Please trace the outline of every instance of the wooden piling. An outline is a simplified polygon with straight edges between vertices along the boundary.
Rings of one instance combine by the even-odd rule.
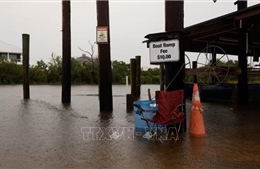
[[[160,64],[160,90],[163,91],[164,91],[165,81],[165,77],[164,79],[165,75],[165,69],[164,64]]]
[[[22,38],[23,52],[23,95],[24,99],[30,99],[30,95],[29,82],[29,60],[30,44],[30,35],[26,34],[22,34]]]
[[[135,96],[136,98],[140,98],[141,88],[141,56],[137,56],[135,57],[136,61],[135,67],[136,79],[136,83]]]
[[[180,53],[179,51],[180,56],[180,60],[176,62],[169,62],[165,63],[165,81],[166,91],[171,91],[179,89],[181,89],[185,90],[185,80],[184,82],[185,74],[185,57],[184,53],[183,36],[181,32],[175,35],[174,35],[176,39],[179,39]],[[179,1],[165,0],[165,31],[178,31],[183,30],[184,16],[184,1]],[[185,97],[182,103],[184,103],[183,110],[186,115]],[[182,127],[184,127],[183,130],[186,130],[186,117],[183,123]]]
[[[136,87],[136,59],[130,59],[130,67],[131,75],[130,73],[131,79],[131,94],[135,99]]]
[[[238,76],[238,103],[242,104],[247,103],[248,103],[248,89],[247,66],[247,62],[246,45],[246,29],[241,28],[241,29],[237,30],[239,31],[238,51],[238,64],[241,70],[241,72]]]
[[[179,89],[184,89],[185,87],[184,79],[185,73],[184,51],[183,47],[183,43],[182,34],[180,33],[175,35],[175,39],[179,39],[180,51],[180,60],[176,62],[169,62],[165,63],[165,81],[166,89],[167,91],[171,91]],[[165,24],[165,30],[167,31],[171,31],[182,30],[183,28],[184,6],[184,2],[182,1],[176,1],[166,0],[165,3],[165,19],[166,17]]]
[[[100,105],[99,103],[100,111],[101,112],[111,112],[113,111],[113,107],[112,86],[112,72],[111,68],[110,49],[110,37],[109,16],[109,4],[108,0],[103,0],[105,1],[96,1],[97,9],[97,26],[103,26],[108,28],[107,35],[108,43],[104,44],[98,44],[99,67],[99,97]]]
[[[152,100],[151,97],[150,87],[148,90],[148,100],[151,101]]]
[[[197,61],[193,61],[192,64],[192,66],[193,70],[197,69]],[[193,82],[195,83],[199,82],[197,80],[197,75],[195,75],[197,74],[193,75]]]
[[[62,103],[69,104],[67,103],[71,103],[71,17],[70,12],[71,14],[70,4],[70,0],[63,0],[62,3]]]
[[[132,94],[127,94],[126,97],[126,101],[127,111],[133,111],[133,102],[134,100]]]
[[[126,107],[128,111],[132,111],[133,109],[133,103],[135,99],[136,101],[136,95],[135,97],[136,91],[136,81],[137,83],[136,78],[136,59],[132,58],[131,60],[130,58],[130,74],[131,90],[131,94],[127,94],[126,97]]]
[[[240,20],[240,23],[238,31],[238,63],[240,70],[241,68],[241,72],[238,76],[238,97],[237,97],[239,105],[243,104],[247,104],[248,102],[249,97],[248,96],[248,90],[247,65],[247,60],[246,45],[247,47],[246,40],[247,36],[246,38],[247,29],[246,24],[244,20]],[[238,11],[247,8],[247,0],[238,0],[237,3],[238,7],[237,8]]]

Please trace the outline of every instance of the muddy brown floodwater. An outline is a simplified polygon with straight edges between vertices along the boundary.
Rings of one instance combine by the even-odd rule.
[[[113,103],[114,110],[112,114],[108,113],[99,114],[99,102],[97,94],[98,90],[98,86],[72,86],[72,102],[70,106],[64,107],[61,103],[61,86],[31,86],[31,99],[27,101],[22,100],[22,85],[15,85],[13,86],[0,86],[0,168],[87,168],[144,169],[148,168],[203,169],[227,168],[256,169],[260,169],[260,106],[250,106],[237,109],[228,104],[202,103],[204,111],[204,119],[206,131],[206,136],[203,138],[191,138],[188,133],[189,125],[187,125],[187,131],[184,135],[182,141],[175,142],[171,140],[162,142],[145,139],[134,134],[134,114],[126,111],[125,99],[126,91],[126,86],[113,86]],[[119,139],[107,137],[108,128],[127,129],[127,135]],[[148,99],[147,90],[149,87],[152,93],[160,87],[153,85],[142,85],[142,99]],[[189,120],[191,102],[187,99],[187,124]],[[89,130],[96,131],[101,128],[98,134],[96,132],[89,134]]]

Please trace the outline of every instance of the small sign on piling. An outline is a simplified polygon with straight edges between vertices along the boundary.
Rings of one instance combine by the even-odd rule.
[[[97,34],[96,40],[97,44],[107,44],[108,42],[108,27],[103,26],[99,27],[101,26],[98,26],[96,32],[96,36]]]

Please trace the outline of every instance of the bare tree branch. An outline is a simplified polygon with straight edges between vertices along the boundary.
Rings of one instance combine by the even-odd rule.
[[[89,52],[82,49],[78,46],[79,49],[85,53],[89,54],[91,56],[93,55]]]
[[[95,43],[93,44],[89,41],[88,41],[91,47],[91,52],[84,50],[78,46],[79,49],[83,52],[87,54],[91,57],[92,61],[93,61],[94,54],[95,50]]]

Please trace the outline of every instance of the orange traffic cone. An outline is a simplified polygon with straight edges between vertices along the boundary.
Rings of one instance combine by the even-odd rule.
[[[202,108],[200,100],[199,92],[198,88],[198,84],[196,83],[194,83],[193,88],[192,105],[191,112],[190,123],[190,127],[189,129],[190,135],[194,136],[201,137],[205,136],[205,130],[203,117],[202,112]]]

